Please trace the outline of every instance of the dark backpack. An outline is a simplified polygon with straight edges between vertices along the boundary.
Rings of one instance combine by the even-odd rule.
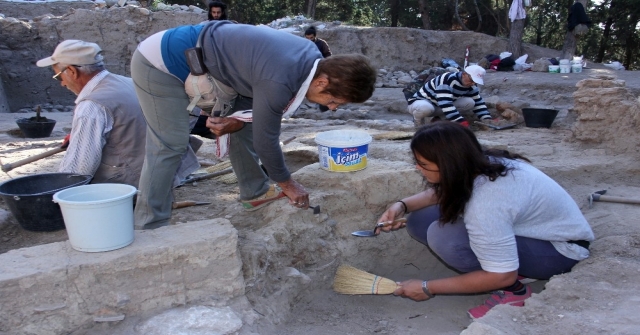
[[[506,57],[501,60],[500,61],[497,67],[497,71],[513,71],[513,67],[515,64],[515,60],[511,57]]]

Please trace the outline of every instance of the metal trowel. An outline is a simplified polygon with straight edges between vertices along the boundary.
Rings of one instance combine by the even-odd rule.
[[[376,237],[375,230],[378,228],[394,224],[401,223],[406,223],[407,219],[405,218],[401,218],[391,221],[381,222],[376,224],[373,230],[366,230],[356,231],[352,233],[353,236],[362,237]]]
[[[495,130],[500,130],[509,129],[514,127],[518,124],[512,124],[496,125],[483,122],[479,121],[474,121],[474,123],[480,125],[491,128]]]
[[[320,205],[316,205],[318,206],[309,206],[308,209],[312,209],[313,210],[313,214],[319,214],[320,212]]]

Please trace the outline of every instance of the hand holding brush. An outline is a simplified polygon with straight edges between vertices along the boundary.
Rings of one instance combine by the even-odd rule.
[[[338,269],[335,276],[333,286],[334,291],[341,294],[356,295],[368,294],[373,295],[392,294],[418,301],[428,300],[435,295],[428,293],[427,281],[422,281],[413,279],[398,283],[390,279],[373,274],[364,271],[348,265],[341,265]]]

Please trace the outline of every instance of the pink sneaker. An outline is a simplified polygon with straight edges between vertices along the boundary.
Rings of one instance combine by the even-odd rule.
[[[473,308],[468,311],[468,313],[472,319],[477,319],[483,317],[490,309],[499,304],[506,304],[519,307],[524,306],[524,301],[531,296],[532,293],[530,287],[525,284],[526,292],[524,295],[516,295],[511,292],[505,291],[494,291],[492,295],[484,302],[484,304]]]

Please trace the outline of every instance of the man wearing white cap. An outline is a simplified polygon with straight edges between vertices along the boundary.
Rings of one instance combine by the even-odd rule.
[[[471,65],[461,72],[453,73],[445,73],[430,80],[408,100],[408,110],[413,116],[417,126],[424,124],[427,118],[431,118],[442,113],[447,120],[457,122],[468,128],[469,124],[460,113],[459,110],[464,111],[472,110],[476,116],[481,120],[491,120],[492,118],[480,94],[477,85],[484,85],[483,79],[486,72],[484,68],[476,65]]]
[[[68,147],[60,166],[59,171],[93,176],[92,183],[123,183],[138,187],[139,180],[145,155],[146,125],[131,78],[110,73],[104,67],[101,49],[97,44],[78,40],[65,40],[57,46],[52,56],[39,60],[36,66],[43,67],[51,66],[55,74],[52,78],[60,81],[62,85],[77,95]],[[182,179],[199,167],[195,154],[190,150],[191,156],[183,156],[182,164],[174,180]]]

